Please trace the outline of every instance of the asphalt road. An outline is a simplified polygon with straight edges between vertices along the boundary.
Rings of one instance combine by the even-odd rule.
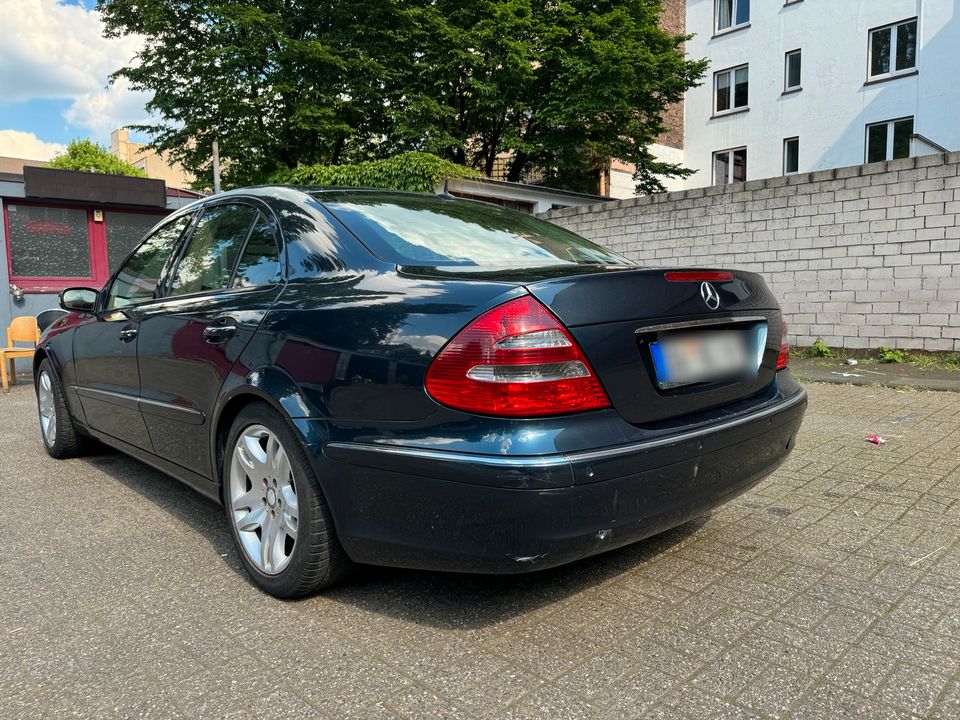
[[[0,469],[3,553],[0,562],[0,717],[476,718],[960,717],[960,394],[812,384],[810,409],[794,453],[788,463],[754,490],[702,519],[657,538],[571,566],[520,577],[482,577],[364,568],[343,587],[300,602],[281,602],[261,594],[246,579],[218,507],[174,481],[121,454],[105,454],[61,463],[48,458],[41,447],[30,386],[19,386],[0,398]],[[878,447],[863,440],[876,432],[889,441]]]

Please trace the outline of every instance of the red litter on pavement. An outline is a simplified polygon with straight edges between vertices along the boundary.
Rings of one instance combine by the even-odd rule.
[[[868,442],[878,445],[884,444],[886,441],[885,439],[879,436],[875,435],[869,435],[864,439]]]

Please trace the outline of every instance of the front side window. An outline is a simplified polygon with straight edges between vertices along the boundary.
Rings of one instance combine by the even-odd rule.
[[[911,139],[914,132],[914,121],[912,117],[868,125],[866,129],[866,162],[871,163],[894,159],[906,158],[910,156],[910,149]]]
[[[720,114],[748,107],[749,72],[748,65],[721,71],[715,73],[715,114]]]
[[[796,174],[799,170],[799,139],[798,137],[784,139],[783,171],[785,175]]]
[[[747,148],[738,148],[716,152],[713,156],[713,181],[715,185],[722,185],[746,181]]]
[[[146,240],[129,258],[116,276],[109,290],[106,306],[107,311],[153,299],[156,295],[157,288],[162,271],[173,252],[180,237],[192,219],[188,214],[161,227]]]
[[[158,217],[153,214],[116,211],[107,210],[105,214],[105,229],[108,265],[108,271],[112,274],[129,253],[137,246],[146,234],[158,222]]]
[[[913,71],[916,66],[917,42],[917,18],[869,31],[869,57],[868,78],[872,80],[895,76]]]
[[[715,32],[721,32],[739,27],[748,24],[750,20],[750,0],[715,0]]]
[[[796,50],[787,53],[785,59],[785,75],[784,90],[787,92],[801,89],[801,50]]]
[[[259,212],[251,206],[238,204],[224,204],[205,209],[172,276],[170,295],[182,295],[220,290],[228,288],[234,267]]]

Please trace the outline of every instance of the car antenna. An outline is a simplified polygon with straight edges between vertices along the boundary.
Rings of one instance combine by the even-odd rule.
[[[456,197],[449,192],[448,188],[448,184],[449,180],[445,178],[442,191],[437,195],[440,197],[446,199],[456,199]]]

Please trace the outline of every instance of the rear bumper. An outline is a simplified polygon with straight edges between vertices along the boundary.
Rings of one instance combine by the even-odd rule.
[[[412,568],[466,572],[517,573],[559,565],[647,538],[688,521],[750,488],[782,463],[791,450],[806,407],[806,392],[801,391],[730,419],[656,439],[585,452],[519,457],[476,455],[406,447],[334,442],[312,448],[318,462],[323,464],[321,477],[333,478],[324,483],[341,541],[348,555],[357,562]]]

